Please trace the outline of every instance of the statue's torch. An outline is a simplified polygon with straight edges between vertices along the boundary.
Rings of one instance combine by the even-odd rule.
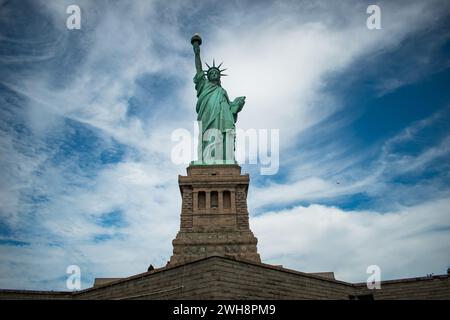
[[[191,41],[191,43],[194,47],[199,46],[202,44],[202,40],[199,34],[197,33],[196,33],[192,36]]]

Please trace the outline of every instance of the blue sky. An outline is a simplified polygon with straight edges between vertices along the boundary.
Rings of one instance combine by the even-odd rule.
[[[243,164],[243,170],[250,173],[249,207],[251,227],[259,240],[258,248],[263,261],[307,272],[334,271],[338,280],[365,281],[368,265],[380,265],[383,279],[445,273],[450,264],[450,38],[450,5],[445,1],[380,1],[382,30],[369,30],[366,25],[368,1],[169,1],[0,1],[0,244],[0,288],[65,290],[66,267],[75,264],[81,267],[83,288],[91,286],[94,277],[122,277],[145,271],[150,263],[162,267],[171,256],[171,241],[178,231],[181,201],[177,184],[177,174],[184,174],[186,165],[174,165],[171,160],[171,133],[180,127],[192,131],[195,118],[195,92],[192,81],[195,70],[190,38],[197,31],[203,36],[202,55],[204,61],[223,60],[229,75],[221,81],[231,97],[246,95],[247,102],[239,117],[238,128],[280,129],[280,167],[277,175],[260,175],[260,165]],[[66,29],[67,5],[78,4],[81,8],[81,30]]]

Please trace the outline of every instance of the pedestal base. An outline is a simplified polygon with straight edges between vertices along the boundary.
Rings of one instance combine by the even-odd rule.
[[[177,236],[173,241],[173,256],[171,257],[170,264],[180,264],[205,258],[211,256],[221,256],[238,258],[239,259],[260,262],[260,258],[257,252],[257,240],[251,231],[235,232],[179,232]]]
[[[191,165],[187,168],[188,176],[179,176],[179,184],[182,197],[182,206],[180,230],[173,242],[173,254],[170,260],[170,264],[180,264],[212,256],[221,256],[234,257],[239,259],[260,262],[260,258],[257,252],[257,239],[249,228],[247,204],[247,193],[250,176],[241,174],[241,168],[235,164],[207,165]]]

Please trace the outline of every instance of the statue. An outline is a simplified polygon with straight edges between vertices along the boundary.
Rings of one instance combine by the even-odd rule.
[[[202,40],[198,33],[192,37],[191,42],[195,55],[196,74],[194,80],[198,100],[196,105],[197,119],[199,126],[198,160],[193,164],[236,164],[234,155],[235,147],[235,125],[238,114],[242,109],[245,103],[245,97],[237,97],[234,101],[230,101],[226,90],[222,88],[220,78],[227,75],[222,73],[225,69],[220,69],[222,62],[216,67],[214,59],[211,67],[207,63],[208,70],[203,71],[200,55],[200,47]]]

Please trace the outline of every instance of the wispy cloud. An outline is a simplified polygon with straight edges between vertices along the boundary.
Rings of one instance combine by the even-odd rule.
[[[448,187],[442,188],[442,184],[446,185],[448,181],[448,175],[433,177],[434,183],[430,185],[430,181],[426,178],[423,184],[418,180],[413,184],[409,183],[402,185],[395,180],[409,173],[416,175],[426,174],[430,169],[437,169],[440,165],[444,166],[441,172],[446,172],[448,165],[436,163],[449,158],[450,154],[449,136],[447,134],[432,145],[427,145],[428,140],[420,142],[420,138],[427,130],[448,118],[449,108],[436,113],[425,119],[416,122],[404,129],[397,135],[389,139],[379,146],[379,156],[373,160],[363,156],[356,161],[345,157],[340,159],[334,156],[318,163],[312,163],[301,159],[298,165],[292,165],[291,170],[293,178],[282,183],[274,182],[254,188],[251,199],[252,208],[257,208],[275,204],[287,205],[302,202],[311,202],[360,193],[365,193],[378,198],[389,197],[389,206],[392,208],[399,204],[406,204],[402,201],[414,201],[418,202],[432,198],[448,197],[449,193]],[[421,150],[416,147],[411,151],[405,150],[405,146],[411,143],[424,145]],[[334,172],[326,169],[330,167],[335,168]],[[299,171],[303,173],[303,177],[295,173]],[[316,162],[317,157],[313,156],[312,161]],[[409,189],[410,195],[405,194]],[[397,200],[393,198],[399,196]]]

